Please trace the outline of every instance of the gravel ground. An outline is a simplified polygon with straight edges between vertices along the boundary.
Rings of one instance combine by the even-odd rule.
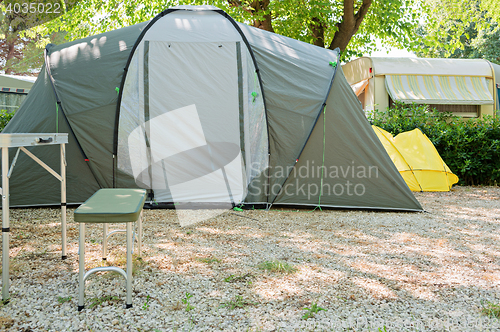
[[[78,225],[73,222],[72,209],[68,212],[68,260],[61,261],[59,209],[11,209],[11,302],[0,308],[0,324],[3,330],[18,331],[371,331],[500,331],[500,320],[482,312],[490,304],[500,304],[500,187],[458,187],[448,193],[415,193],[427,213],[407,213],[330,210],[325,211],[287,210],[227,212],[213,219],[185,228],[180,228],[173,210],[145,210],[143,256],[135,259],[133,309],[123,309],[125,286],[123,278],[115,273],[95,274],[88,279],[86,289],[86,309],[79,313],[77,309],[78,271]],[[86,268],[102,265],[100,254],[101,226],[87,225]],[[122,234],[110,239],[108,265],[125,266],[125,239]],[[265,261],[269,267],[282,268],[283,272],[264,270]],[[323,308],[318,313],[303,309]],[[311,312],[313,317],[305,320],[304,314]]]

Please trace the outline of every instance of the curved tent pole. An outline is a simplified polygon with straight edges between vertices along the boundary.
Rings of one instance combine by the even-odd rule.
[[[74,137],[78,147],[83,156],[85,161],[92,175],[96,181],[100,188],[103,188],[102,184],[98,180],[94,172],[88,163],[89,160],[74,132],[72,127],[67,117],[63,107],[62,102],[59,97],[55,87],[55,82],[51,74],[49,58],[48,54],[50,48],[54,46],[54,44],[49,44],[45,47],[44,54],[45,61],[46,67],[46,71],[50,82],[53,89],[54,94],[56,98],[57,107],[59,107],[68,126],[70,133]],[[57,121],[56,124],[57,127]]]
[[[112,167],[113,171],[113,188],[117,187],[116,186],[116,172],[115,172],[117,161],[118,135],[120,112],[120,108],[122,97],[124,85],[127,75],[128,69],[137,48],[147,32],[154,23],[167,14],[176,11],[180,9],[167,9],[156,16],[148,23],[139,36],[133,46],[130,53],[126,63],[120,84],[118,92],[118,97],[116,107],[115,116],[115,120],[113,138],[113,163]]]
[[[282,183],[279,191],[274,198],[271,204],[274,204],[274,202],[279,196],[282,191],[283,186],[286,182],[290,176],[295,166],[303,152],[307,143],[308,142],[317,123],[326,106],[326,102],[330,93],[334,80],[336,76],[338,65],[339,67],[340,54],[340,50],[341,49],[337,48],[333,51],[337,53],[337,61],[335,65],[331,81],[325,98],[323,103],[320,108],[318,114],[304,143],[297,157],[294,165],[291,169],[284,181]]]
[[[137,39],[130,53],[126,64],[124,70],[118,93],[118,97],[115,116],[114,136],[113,143],[113,187],[116,187],[116,172],[115,172],[117,161],[118,136],[120,112],[120,108],[122,97],[123,89],[129,67],[136,50],[142,40],[147,32],[158,20],[166,15],[176,11],[185,10],[188,9],[175,8],[171,8],[163,11],[152,19],[143,30]],[[231,23],[240,35],[250,54],[253,62],[258,79],[262,95],[263,102],[266,120],[268,147],[268,167],[270,164],[270,140],[268,115],[264,92],[260,71],[252,49],[246,37],[232,17],[221,9],[216,9],[214,10],[209,10],[221,15],[231,22]],[[269,202],[269,183],[268,183],[266,195],[268,204]],[[270,181],[267,175],[268,182]]]

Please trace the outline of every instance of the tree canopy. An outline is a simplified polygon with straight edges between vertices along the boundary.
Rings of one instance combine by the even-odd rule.
[[[85,37],[150,20],[164,9],[178,5],[213,5],[226,11],[237,21],[329,49],[341,48],[343,61],[377,50],[377,41],[386,47],[401,48],[414,51],[421,57],[483,57],[499,63],[500,33],[498,22],[500,18],[500,3],[496,0],[475,0],[471,1],[453,0],[154,0],[148,1],[126,0],[43,0],[42,3],[61,2],[63,10],[60,15],[23,17],[5,14],[6,5],[21,0],[7,0],[0,4],[0,60],[0,70],[15,73],[25,73],[41,64],[43,48],[49,41],[58,43]]]
[[[71,8],[75,0],[58,1],[56,6],[56,1],[46,0],[40,0],[35,3],[30,3],[20,0],[6,0],[0,3],[0,70],[8,74],[16,74],[27,75],[36,74],[43,62],[43,49],[46,44],[50,42],[63,42],[64,38],[64,34],[57,31],[49,32],[43,25]]]
[[[426,4],[429,15],[427,22],[418,29],[422,41],[421,48],[416,50],[416,54],[422,57],[483,58],[500,64],[500,28],[497,20],[498,14],[494,15],[490,10],[495,10],[495,5],[499,10],[497,1],[492,2],[476,0],[472,1],[444,0],[428,0]]]
[[[313,44],[331,49],[340,48],[345,59],[376,49],[376,39],[381,40],[387,45],[406,48],[418,45],[413,36],[413,32],[417,26],[417,14],[419,2],[415,0],[295,0],[176,0],[139,2],[132,0],[83,0],[76,3],[71,11],[45,24],[46,32],[63,30],[68,32],[67,39],[72,40],[138,23],[151,19],[163,10],[176,5],[191,4],[216,6],[228,12],[235,20]]]

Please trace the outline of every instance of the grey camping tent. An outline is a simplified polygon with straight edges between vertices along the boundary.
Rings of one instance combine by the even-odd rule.
[[[68,203],[81,203],[101,187],[141,187],[149,190],[149,200],[157,203],[182,202],[249,204],[280,204],[348,208],[361,208],[421,211],[421,207],[403,180],[363,114],[360,104],[346,80],[339,65],[339,52],[328,50],[238,23],[220,9],[208,6],[181,6],[166,10],[150,21],[64,44],[47,46],[45,65],[25,102],[5,129],[5,133],[36,132],[68,132],[70,137],[67,152]],[[58,203],[58,182],[22,154],[11,177],[11,204],[17,206],[49,205]],[[37,152],[48,165],[58,170],[58,152],[48,147],[36,147],[45,150]]]

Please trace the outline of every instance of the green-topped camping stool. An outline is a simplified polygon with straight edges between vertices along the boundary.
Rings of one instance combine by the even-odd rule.
[[[79,293],[78,312],[84,308],[84,302],[85,280],[92,274],[99,271],[114,271],[119,273],[125,277],[126,281],[126,308],[132,307],[132,300],[131,296],[132,286],[132,255],[133,245],[132,224],[137,221],[139,222],[138,246],[140,247],[142,232],[141,219],[143,206],[146,198],[146,190],[140,189],[100,189],[74,212],[74,221],[80,223],[79,232]],[[127,245],[126,262],[126,272],[122,269],[114,266],[93,268],[85,272],[85,223],[103,223],[104,227],[103,242],[103,259],[106,258],[107,237],[112,234],[120,231],[107,232],[109,223],[126,223],[126,241]]]

